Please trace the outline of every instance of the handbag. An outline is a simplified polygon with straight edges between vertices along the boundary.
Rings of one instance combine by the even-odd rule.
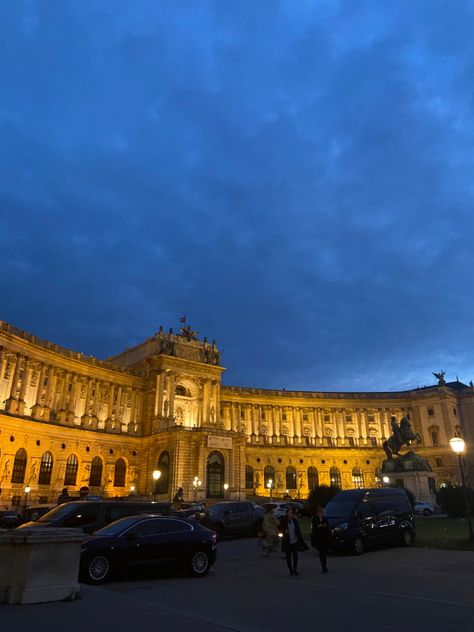
[[[297,549],[299,552],[303,552],[309,549],[309,546],[304,542],[306,541],[302,540],[297,544]]]

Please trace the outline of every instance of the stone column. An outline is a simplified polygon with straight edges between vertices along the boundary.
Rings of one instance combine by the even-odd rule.
[[[58,420],[63,424],[66,420],[67,413],[66,408],[66,403],[68,391],[68,383],[69,373],[64,371],[63,383],[60,396],[58,408]]]
[[[33,405],[31,413],[32,417],[39,419],[43,417],[43,405],[44,401],[43,396],[43,388],[46,370],[46,366],[44,363],[40,363],[39,367],[39,374],[37,384],[37,388],[35,400],[35,404]]]
[[[159,370],[156,375],[156,386],[155,395],[154,412],[154,416],[162,417],[163,411],[163,398],[165,375]]]
[[[25,396],[28,385],[29,375],[30,359],[27,357],[25,357],[21,382],[20,386],[18,403],[17,412],[22,415],[24,414],[25,404]]]
[[[0,380],[2,379],[3,375],[5,360],[6,353],[6,349],[4,346],[0,346]]]
[[[115,385],[112,383],[110,383],[109,398],[107,415],[107,419],[111,419],[112,417],[112,413],[114,409],[114,393]]]
[[[171,375],[170,373],[169,384],[169,409],[168,414],[170,418],[173,418],[174,414],[175,386],[176,388],[176,377],[174,373],[172,373]]]
[[[67,403],[67,421],[73,425],[75,417],[76,401],[77,390],[78,380],[78,376],[73,374],[72,379],[72,384]]]
[[[19,374],[21,366],[21,354],[14,354],[15,360],[15,366],[11,383],[9,396],[5,403],[5,410],[13,413],[17,412],[18,403],[19,385]]]
[[[203,384],[202,408],[202,425],[208,425],[209,421],[209,386],[210,388],[209,380],[205,380]]]

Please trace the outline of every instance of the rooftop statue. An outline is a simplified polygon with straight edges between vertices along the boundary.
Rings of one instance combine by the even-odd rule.
[[[185,338],[188,342],[196,339],[199,332],[193,330],[191,326],[192,325],[182,325],[180,329],[180,336]]]
[[[404,446],[409,447],[412,441],[416,440],[418,444],[421,443],[421,436],[413,431],[408,417],[404,416],[401,420],[399,425],[395,416],[392,416],[390,422],[393,434],[383,443],[383,447],[388,459],[392,459],[394,454],[399,455],[400,449]]]
[[[441,386],[445,385],[446,383],[444,377],[446,374],[446,372],[445,371],[441,371],[438,373],[434,372],[432,373],[438,380],[438,385]]]

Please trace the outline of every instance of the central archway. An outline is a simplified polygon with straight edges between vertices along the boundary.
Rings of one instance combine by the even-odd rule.
[[[221,453],[216,451],[213,451],[208,455],[207,464],[206,494],[208,498],[220,498],[224,497],[224,487],[223,489],[225,470],[224,459]]]

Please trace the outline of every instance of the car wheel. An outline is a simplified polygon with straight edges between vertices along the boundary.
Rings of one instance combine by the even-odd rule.
[[[432,512],[429,508],[425,508],[423,511],[423,515],[425,516],[429,516],[433,513]]]
[[[109,559],[106,555],[97,554],[86,558],[83,568],[83,572],[82,574],[84,582],[91,584],[100,584],[105,582],[110,578],[112,573],[111,564]]]
[[[402,533],[402,538],[401,536],[403,546],[407,547],[411,547],[413,543],[414,539],[413,534],[409,529],[404,529]]]
[[[222,541],[224,536],[224,528],[222,524],[216,524],[214,529],[216,533],[218,542],[219,541]]]
[[[202,550],[197,550],[192,554],[189,565],[192,575],[196,577],[204,577],[209,571],[211,565],[209,555],[206,551]]]
[[[353,553],[356,555],[360,555],[364,553],[365,549],[365,544],[363,538],[359,536],[354,539],[353,546]]]

